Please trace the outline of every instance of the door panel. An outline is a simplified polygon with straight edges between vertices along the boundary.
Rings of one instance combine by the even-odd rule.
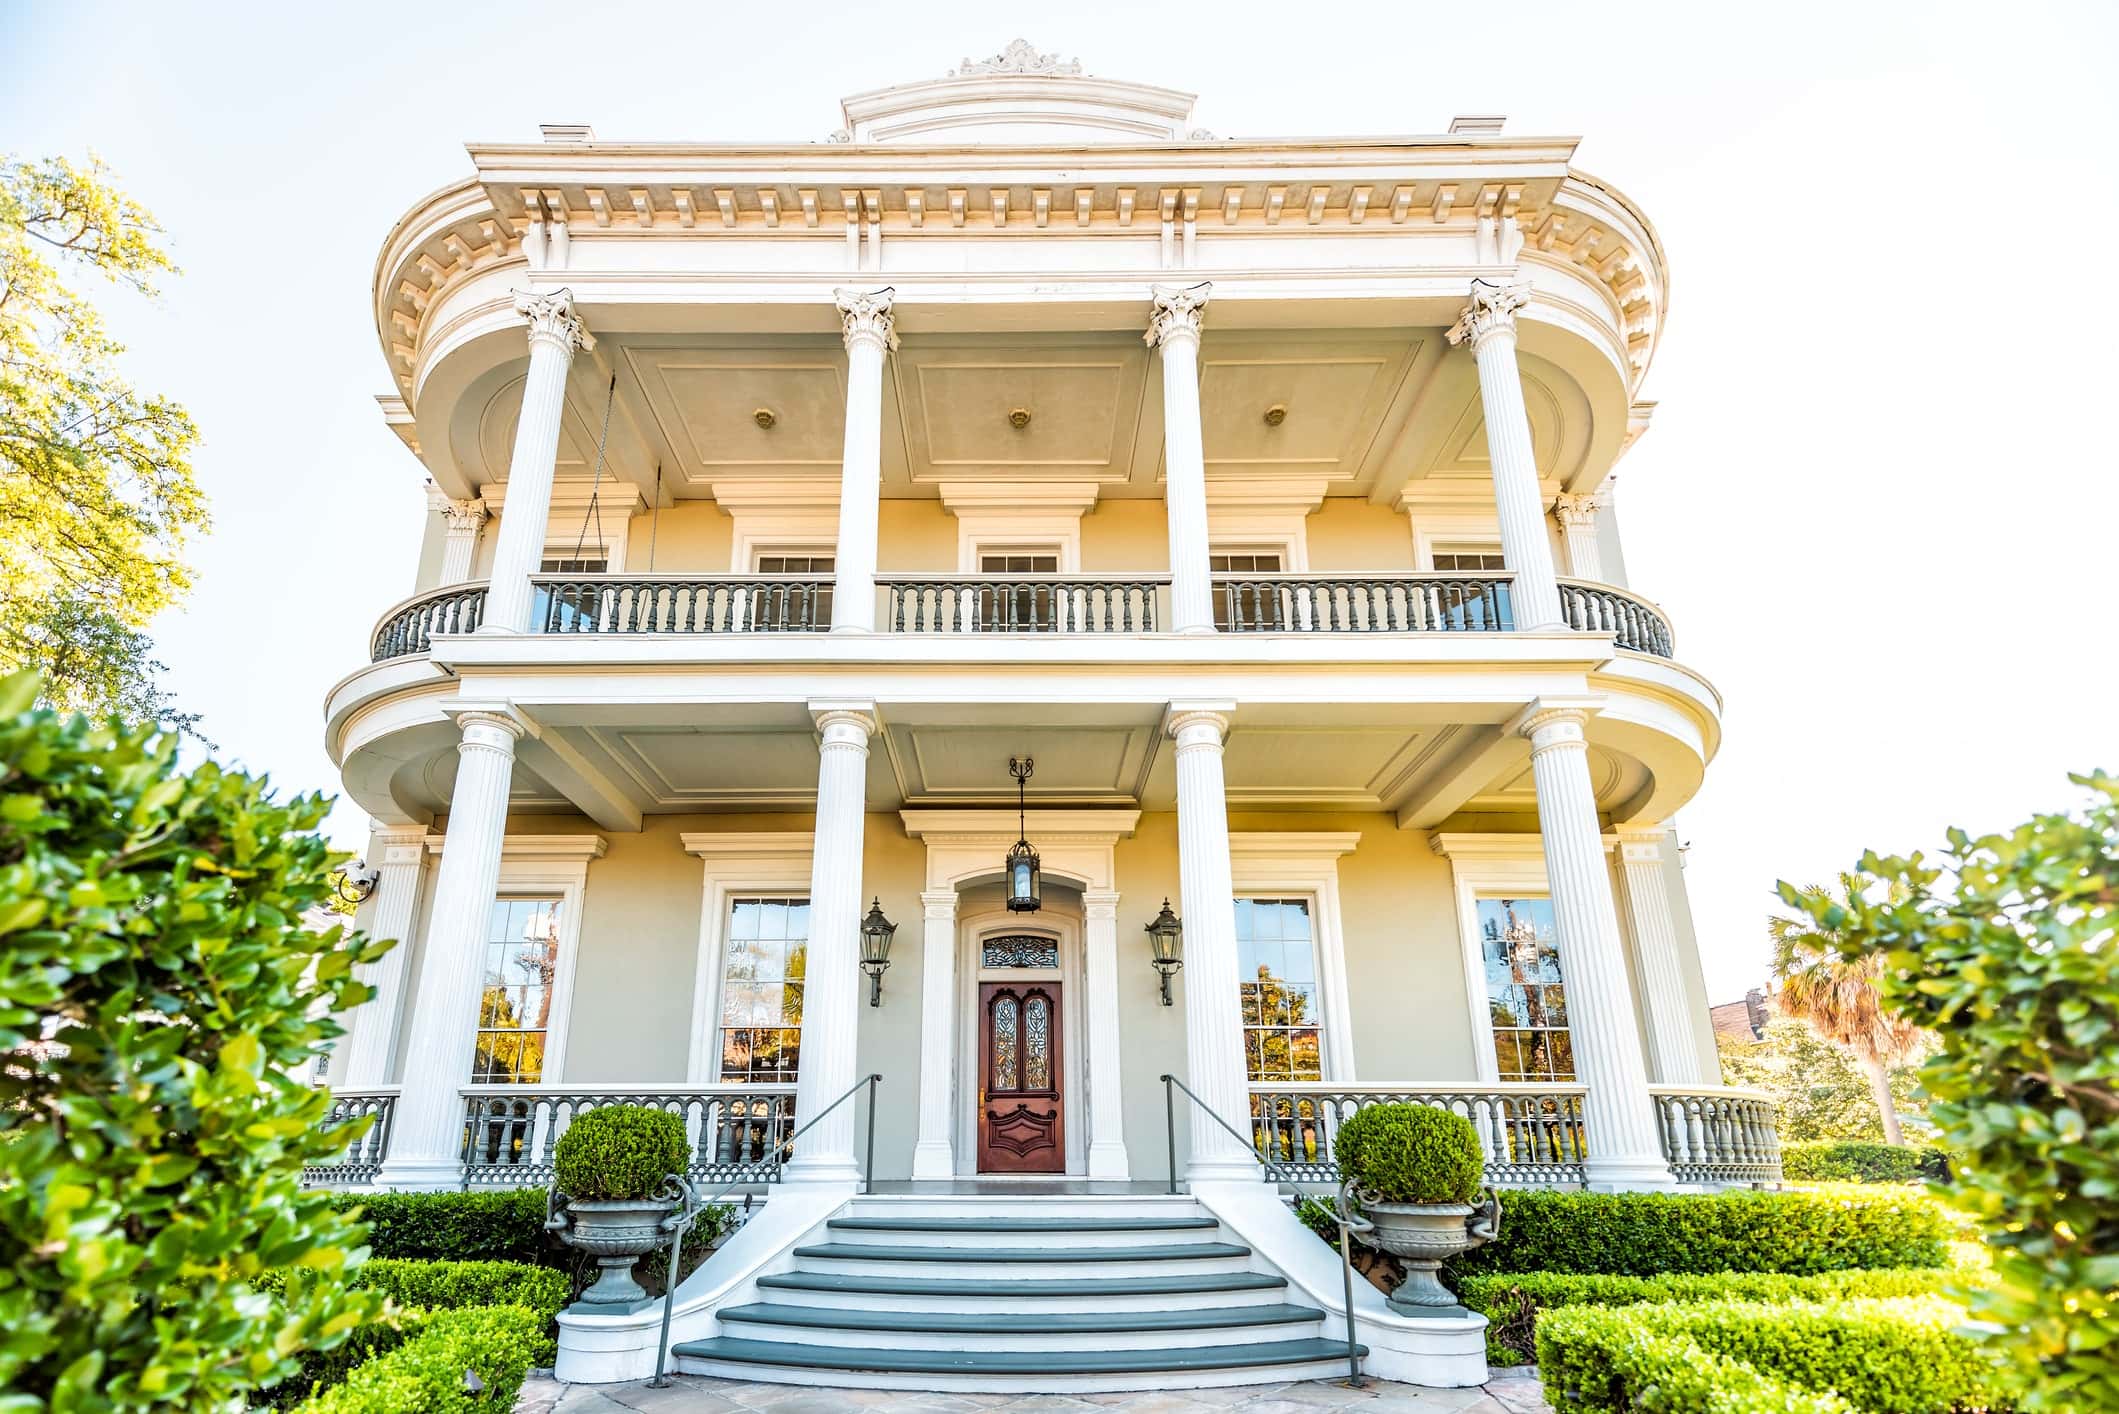
[[[982,1173],[1060,1173],[1065,1172],[1059,983],[1042,981],[1023,983],[987,983],[980,986],[981,1040],[978,1166]]]

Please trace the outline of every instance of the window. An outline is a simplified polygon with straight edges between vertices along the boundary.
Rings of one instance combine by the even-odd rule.
[[[1056,553],[1025,552],[985,553],[980,556],[980,573],[985,574],[1025,575],[1058,573],[1058,557]]]
[[[1476,574],[1505,572],[1507,567],[1499,548],[1473,547],[1460,547],[1449,549],[1437,548],[1432,555],[1434,571],[1442,573],[1469,573]]]
[[[599,551],[586,551],[579,555],[547,555],[540,561],[539,574],[601,574],[607,572],[608,556]]]
[[[835,571],[835,553],[794,551],[760,554],[756,561],[756,573],[763,575],[809,576],[826,581],[815,588],[787,589],[778,603],[770,590],[754,608],[754,620],[766,626],[781,628],[827,628],[831,620],[833,597],[831,581]]]
[[[1235,589],[1234,610],[1244,628],[1254,630],[1279,630],[1286,624],[1279,590],[1266,586],[1252,585]],[[1246,552],[1210,552],[1210,571],[1216,575],[1278,574],[1283,570],[1283,557],[1278,551]],[[1224,631],[1232,629],[1232,585],[1216,582],[1211,590],[1215,626]]]
[[[1320,994],[1309,900],[1296,898],[1237,898],[1234,903],[1239,962],[1239,985],[1248,1077],[1255,1081],[1322,1079]]]
[[[1049,585],[1021,585],[992,589],[982,587],[979,593],[979,625],[983,630],[1055,631],[1058,626],[1058,589]],[[979,561],[981,575],[1028,576],[1058,573],[1058,553],[1027,550],[981,553]]]
[[[797,1079],[810,905],[805,897],[741,898],[732,899],[722,987],[720,1080],[727,1082],[792,1083]]]
[[[1480,946],[1498,1074],[1501,1081],[1569,1081],[1575,1078],[1553,909],[1548,899],[1480,898],[1476,905]]]
[[[541,1084],[559,960],[561,902],[553,899],[500,899],[491,908],[485,946],[485,963],[471,1078],[472,1083]]]

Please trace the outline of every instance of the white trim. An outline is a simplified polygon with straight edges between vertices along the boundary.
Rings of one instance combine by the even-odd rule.
[[[1458,930],[1465,971],[1465,993],[1471,1021],[1475,1065],[1481,1082],[1498,1083],[1490,1005],[1486,990],[1476,907],[1481,897],[1550,898],[1541,834],[1439,833],[1431,837],[1432,848],[1451,863],[1458,918]]]
[[[733,521],[729,569],[731,574],[751,574],[758,554],[799,549],[836,554],[839,524],[837,478],[812,486],[782,482],[728,481],[711,484],[716,504]]]
[[[593,488],[588,479],[567,478],[554,483],[547,511],[546,536],[540,558],[577,558],[577,542],[584,552],[599,543],[585,538],[584,529],[595,525],[586,520]],[[607,573],[623,573],[626,565],[632,518],[644,508],[638,488],[606,472],[599,487],[593,489],[603,533],[600,548],[607,559]],[[479,494],[489,513],[505,517],[505,482],[484,487]]]
[[[1338,874],[1338,859],[1359,846],[1361,832],[1231,832],[1230,839],[1232,883],[1237,894],[1279,897],[1302,895],[1311,901],[1313,935],[1324,1005],[1322,1058],[1325,1081],[1353,1082],[1356,1078]]]
[[[685,851],[703,860],[702,892],[686,1075],[687,1084],[698,1085],[713,1083],[728,921],[732,899],[745,894],[809,898],[812,881],[813,834],[802,832],[684,832],[680,837]]]
[[[1307,518],[1321,507],[1327,484],[1323,479],[1209,482],[1207,511],[1209,552],[1242,553],[1257,549],[1272,549],[1282,554],[1284,573],[1307,573],[1310,569],[1307,542]]]
[[[1501,543],[1498,519],[1491,515],[1436,515],[1415,511],[1411,521],[1415,570],[1421,572],[1434,572],[1434,557],[1438,548],[1446,550],[1478,546],[1481,552],[1500,553]]]
[[[1063,1177],[1086,1175],[1088,1062],[1085,1050],[1086,993],[1082,920],[1076,916],[1043,910],[1029,916],[991,909],[957,919],[957,1045],[956,1168],[960,1177],[985,1179],[978,1169],[977,1119],[980,1065],[983,1059],[979,987],[986,981],[1057,981],[1061,988]],[[981,962],[984,939],[1005,932],[1049,936],[1058,944],[1059,966],[1053,969],[985,969]]]
[[[1094,483],[1014,483],[947,482],[938,487],[943,506],[957,518],[958,572],[978,574],[983,553],[1056,553],[1059,574],[1081,574],[1081,518],[1096,502],[1098,489]]]

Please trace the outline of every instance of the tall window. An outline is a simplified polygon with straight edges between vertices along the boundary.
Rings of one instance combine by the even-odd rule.
[[[1240,993],[1247,1071],[1251,1080],[1322,1080],[1320,1003],[1310,905],[1307,899],[1238,898],[1234,902],[1239,959]]]
[[[1053,631],[1058,627],[1058,593],[1052,585],[1020,585],[1013,588],[982,588],[980,592],[980,626],[986,630]],[[981,575],[1006,576],[1050,575],[1058,572],[1058,553],[1025,550],[982,553],[979,560]]]
[[[475,1083],[542,1084],[554,982],[559,959],[560,901],[552,899],[501,899],[496,900],[490,913],[485,946],[485,964],[471,1080]]]
[[[1216,582],[1211,589],[1215,626],[1225,631],[1232,629],[1232,615],[1239,617],[1245,628],[1275,630],[1285,627],[1279,590],[1255,585],[1238,592],[1232,607],[1231,586],[1225,582]],[[1217,552],[1209,553],[1210,571],[1216,575],[1278,574],[1283,570],[1283,558],[1279,552]]]
[[[835,553],[780,552],[758,555],[756,569],[760,575],[805,576],[822,579],[825,583],[813,589],[792,589],[781,591],[782,597],[776,602],[770,597],[755,607],[754,618],[761,623],[777,627],[824,627],[830,624],[833,604],[832,580],[835,572]]]
[[[798,1071],[809,912],[806,898],[737,898],[732,903],[721,995],[721,1080],[735,1082],[795,1082]]]
[[[1553,911],[1548,899],[1483,898],[1477,901],[1477,918],[1499,1079],[1503,1081],[1571,1081],[1575,1075]]]

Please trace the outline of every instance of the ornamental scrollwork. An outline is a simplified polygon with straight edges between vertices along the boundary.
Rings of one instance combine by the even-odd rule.
[[[849,350],[861,341],[871,341],[888,351],[898,348],[893,312],[894,289],[885,288],[867,292],[845,289],[835,291],[836,304],[842,316],[843,336]]]
[[[1024,74],[1054,76],[1081,76],[1082,70],[1078,58],[1063,61],[1057,53],[1040,53],[1027,39],[1017,38],[998,54],[976,62],[967,57],[962,60],[958,69],[951,71],[949,77],[966,77],[999,74]]]
[[[1204,311],[1211,293],[1211,283],[1203,282],[1189,287],[1156,285],[1152,289],[1153,311],[1143,339],[1148,345],[1158,347],[1173,337],[1199,337]]]
[[[594,348],[594,341],[580,317],[574,313],[572,290],[563,289],[547,294],[519,291],[515,295],[515,310],[529,322],[529,334],[532,345],[542,341],[556,344],[570,355],[575,351]]]
[[[1530,302],[1530,287],[1525,284],[1500,285],[1476,279],[1472,283],[1469,302],[1446,335],[1452,344],[1469,343],[1475,353],[1489,338],[1501,333],[1513,334],[1516,326],[1516,313]]]

